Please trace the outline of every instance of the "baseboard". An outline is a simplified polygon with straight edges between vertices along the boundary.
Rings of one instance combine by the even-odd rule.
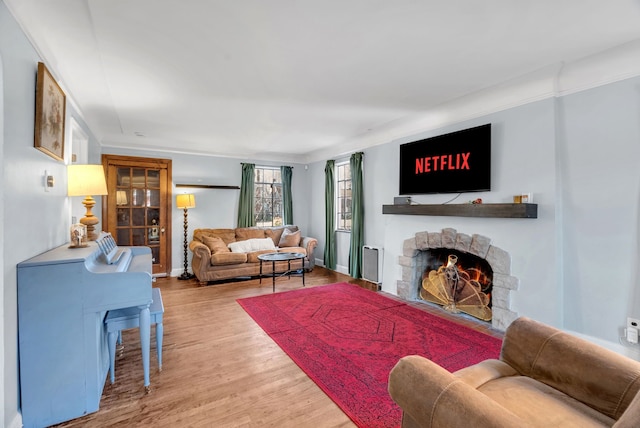
[[[346,274],[344,275],[349,275],[349,270],[347,266],[337,265],[335,269],[334,270],[339,273]],[[316,265],[319,266],[326,268],[324,264],[324,260],[322,259],[316,259]]]
[[[184,268],[180,268],[182,269],[172,269],[169,276],[172,277],[177,277],[183,274],[184,270]],[[190,271],[187,272],[191,273]]]
[[[336,271],[343,274],[348,275],[349,275],[349,269],[347,266],[337,265],[336,267]]]

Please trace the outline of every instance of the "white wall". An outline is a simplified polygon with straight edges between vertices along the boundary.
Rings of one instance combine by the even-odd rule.
[[[617,342],[616,327],[624,325],[627,316],[640,317],[639,241],[640,167],[640,78],[633,78],[561,98],[559,106],[560,123],[558,145],[562,158],[560,173],[564,190],[562,197],[563,205],[564,305],[565,327]]]
[[[5,347],[5,327],[4,316],[0,316],[0,384],[3,388],[0,388],[0,402],[5,402]],[[4,165],[0,162],[0,236],[4,236],[5,231],[4,222],[4,205],[5,195],[4,190],[5,186],[4,177]],[[0,158],[4,158],[4,101],[0,105]],[[4,100],[4,93],[3,89],[4,85],[2,56],[0,52],[0,100]],[[0,247],[0,272],[4,273],[4,242]],[[2,281],[2,292],[0,292],[0,314],[4,315],[4,281]],[[0,421],[5,421],[6,410],[4,405],[0,409]]]
[[[2,65],[1,84],[4,88],[2,118],[2,175],[0,182],[2,189],[2,212],[0,216],[2,223],[2,263],[0,267],[2,274],[2,304],[0,308],[2,344],[3,350],[0,371],[2,383],[3,412],[0,426],[17,427],[21,426],[21,418],[18,412],[19,401],[17,320],[17,263],[67,242],[71,216],[70,200],[66,195],[66,162],[57,161],[34,148],[34,122],[36,75],[39,56],[6,8],[4,2],[0,2],[0,57]],[[69,124],[72,116],[90,137],[89,149],[96,153],[97,143],[81,118],[68,102],[66,119]],[[44,192],[44,170],[55,177],[56,185],[48,192]],[[70,154],[69,127],[65,141],[65,160]],[[88,161],[95,161],[95,156]]]

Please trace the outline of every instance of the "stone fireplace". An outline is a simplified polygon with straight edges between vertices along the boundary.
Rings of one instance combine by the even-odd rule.
[[[492,311],[491,326],[497,330],[504,331],[519,315],[510,308],[511,292],[518,289],[518,279],[511,275],[511,258],[509,253],[491,244],[491,239],[481,235],[470,235],[459,233],[454,228],[445,228],[438,232],[431,232],[425,231],[416,233],[414,237],[407,239],[403,242],[403,252],[399,259],[402,273],[402,277],[397,283],[397,295],[401,298],[408,301],[420,301],[419,293],[422,286],[422,280],[426,265],[426,257],[422,257],[422,252],[434,249],[451,249],[463,253],[470,254],[485,260],[493,272],[493,278],[491,298],[492,304]]]

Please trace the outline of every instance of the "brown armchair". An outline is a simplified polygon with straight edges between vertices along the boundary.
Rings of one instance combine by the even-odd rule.
[[[506,332],[499,360],[487,360],[453,373],[420,356],[403,357],[390,373],[389,391],[393,399],[403,410],[402,426],[406,428],[423,427],[469,428],[502,427],[507,428],[520,427],[606,427],[625,428],[640,427],[640,363],[544,324],[522,317],[513,322]]]

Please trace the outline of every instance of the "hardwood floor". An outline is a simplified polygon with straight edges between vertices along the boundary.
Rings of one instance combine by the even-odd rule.
[[[175,278],[159,278],[155,286],[161,289],[165,307],[164,324],[163,371],[158,373],[155,346],[155,333],[152,327],[151,372],[151,394],[145,394],[144,390],[138,333],[137,329],[124,331],[125,354],[116,361],[116,382],[112,385],[107,380],[98,412],[58,425],[62,427],[137,427],[141,426],[172,427],[349,427],[355,426],[333,401],[325,395],[241,308],[235,299],[272,293],[271,279],[263,279],[262,284],[256,279],[200,286],[196,280],[180,281]],[[311,287],[338,282],[351,282],[370,289],[373,284],[318,267],[306,277],[306,286]],[[302,288],[301,277],[281,278],[276,282],[276,292]],[[500,334],[490,330],[485,323],[459,318],[454,320],[494,335]],[[447,316],[443,311],[426,304],[417,304],[420,309],[437,312],[442,316]]]

